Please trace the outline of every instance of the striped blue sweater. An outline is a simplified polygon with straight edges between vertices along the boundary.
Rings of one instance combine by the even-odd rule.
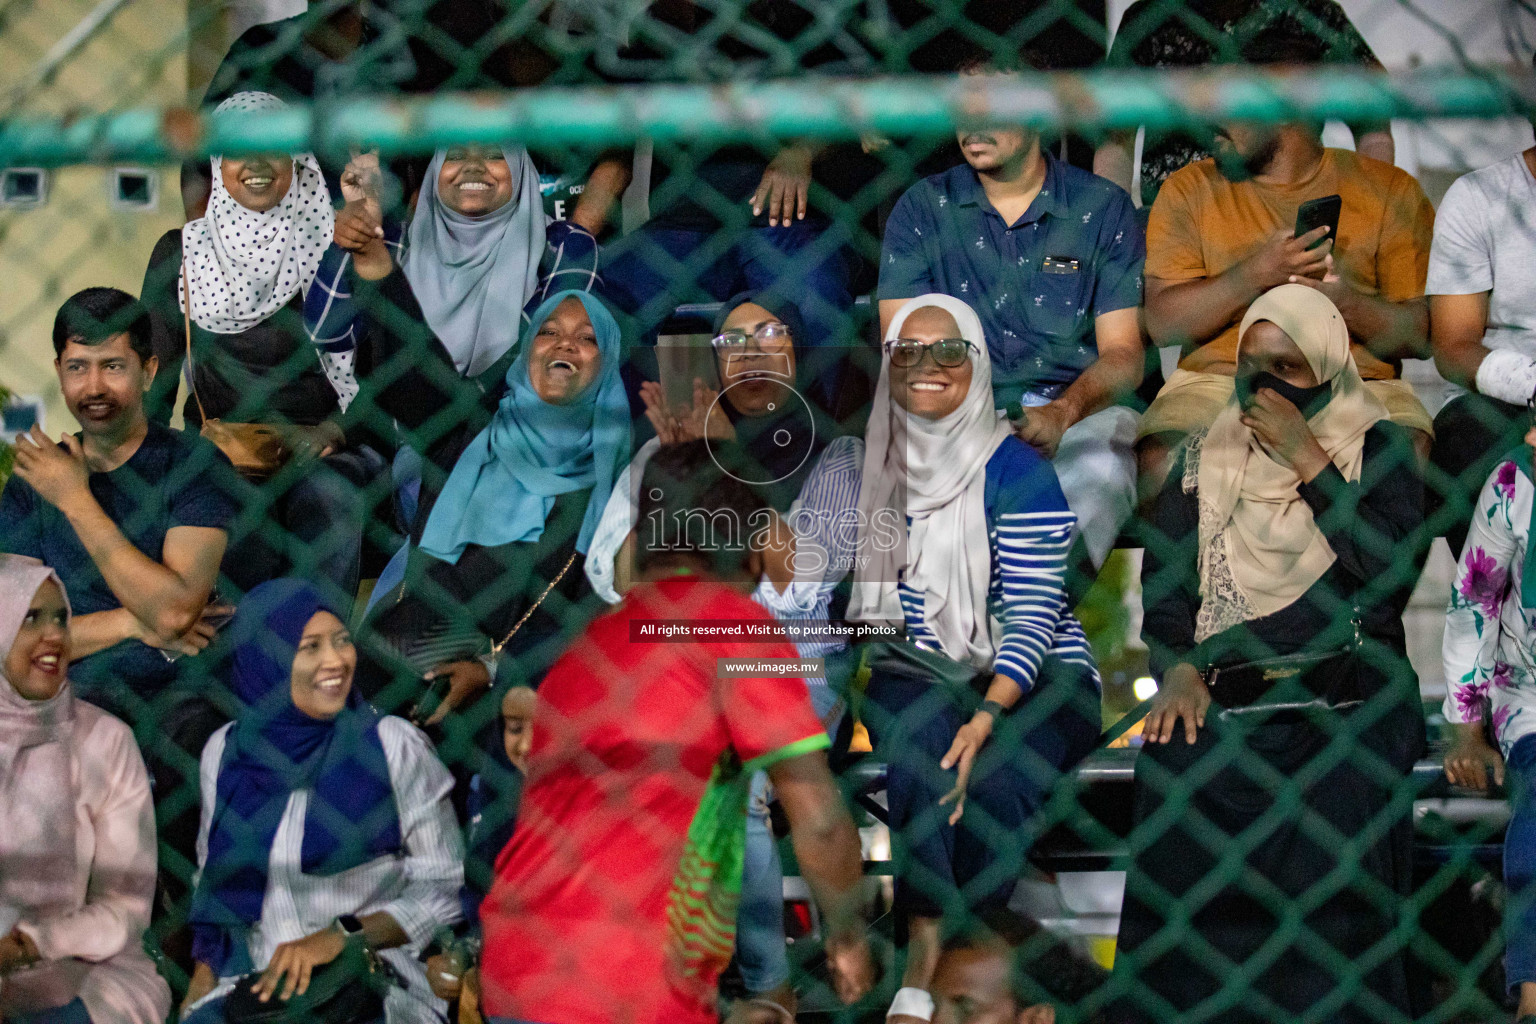
[[[1009,676],[1027,692],[1033,687],[1046,654],[1087,668],[1098,682],[1097,669],[1083,629],[1065,602],[1065,574],[1075,523],[1051,465],[1026,444],[1010,436],[985,465],[985,513],[993,557],[988,598],[989,613],[1002,625],[993,671]],[[937,638],[925,620],[923,593],[903,582],[899,588],[909,638],[936,651],[940,649]]]

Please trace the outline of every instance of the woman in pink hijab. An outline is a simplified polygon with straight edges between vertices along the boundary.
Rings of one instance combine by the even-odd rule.
[[[149,783],[142,759],[126,724],[89,704],[75,699],[65,673],[69,662],[69,603],[58,576],[38,560],[0,554],[0,1018],[8,1024],[160,1024],[168,1015],[171,993],[141,945],[149,921],[156,869],[156,838]]]

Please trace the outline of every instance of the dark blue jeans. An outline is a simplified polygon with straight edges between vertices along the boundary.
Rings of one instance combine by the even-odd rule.
[[[723,228],[714,232],[648,225],[609,245],[604,255],[602,294],[635,320],[635,335],[644,347],[654,345],[657,330],[679,304],[711,299],[722,301],[741,291],[772,291],[795,302],[809,337],[796,339],[799,378],[818,399],[827,404],[836,393],[838,368],[835,347],[854,343],[846,315],[854,303],[850,290],[851,259],[844,229],[836,226],[824,228],[807,220],[780,227],[751,227],[737,231]],[[819,361],[812,350],[827,347],[827,358]],[[647,379],[649,363],[641,363],[637,372]]]
[[[374,449],[360,444],[311,463],[302,475],[286,483],[282,473],[266,486],[272,503],[256,529],[233,538],[224,559],[223,572],[244,592],[264,581],[291,574],[333,588],[348,610],[358,588],[364,527],[374,509],[391,489],[387,463]]]
[[[1507,775],[1512,807],[1504,844],[1504,872],[1508,895],[1504,925],[1506,946],[1505,967],[1507,984],[1513,992],[1523,983],[1536,983],[1536,735],[1528,735],[1515,742],[1507,761]]]
[[[4,1018],[7,1024],[92,1024],[92,1020],[83,1002],[78,997],[64,1006],[27,1013],[9,1011]]]
[[[1035,688],[998,723],[973,766],[963,815],[957,826],[947,823],[954,806],[938,803],[954,786],[956,774],[938,767],[962,724],[970,720],[979,698],[968,691],[960,694],[930,680],[878,673],[869,682],[864,720],[875,738],[875,754],[888,764],[887,800],[897,859],[896,909],[908,915],[930,917],[1006,906],[1043,823],[1034,820],[1062,775],[1092,750],[1100,733],[1100,696],[1088,672],[1048,657]]]

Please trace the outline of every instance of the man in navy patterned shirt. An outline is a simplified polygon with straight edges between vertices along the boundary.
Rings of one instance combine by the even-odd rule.
[[[1043,150],[1038,133],[1017,126],[961,129],[957,134],[966,163],[918,182],[901,197],[886,224],[878,290],[882,332],[905,299],[937,291],[965,300],[980,316],[993,362],[995,403],[1012,418],[1017,435],[1053,462],[1096,568],[1101,566],[1135,502],[1134,435],[1137,415],[1117,403],[1140,383],[1145,357],[1138,317],[1145,243],[1129,195],[1109,181],[1068,165]],[[995,69],[972,61],[962,73],[987,74]]]

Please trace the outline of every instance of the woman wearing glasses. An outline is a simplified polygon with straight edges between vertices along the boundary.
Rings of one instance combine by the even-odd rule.
[[[832,436],[836,426],[799,392],[798,342],[806,336],[795,306],[770,294],[742,293],[725,302],[712,342],[718,389],[696,379],[691,405],[669,405],[660,384],[643,383],[640,394],[657,437],[643,446],[615,486],[589,552],[585,568],[596,592],[616,604],[629,579],[627,543],[636,525],[640,482],[646,465],[661,445],[705,439],[733,475],[755,489],[778,516],[776,537],[763,553],[765,572],[753,598],[781,622],[824,623],[843,614],[836,588],[848,574],[856,532],[851,521],[857,499],[864,446],[859,438]],[[746,989],[760,1002],[794,1010],[782,915],[782,870],[769,822],[770,791],[765,773],[758,772],[752,782],[742,899],[737,922],[737,955]],[[796,639],[800,656],[825,659],[827,675],[806,679],[813,705],[830,732],[835,732],[845,707],[841,696],[853,668],[846,638],[828,639]]]
[[[903,626],[906,638],[875,658],[864,717],[889,768],[887,797],[898,857],[897,911],[908,918],[910,941],[905,975],[888,1020],[901,1024],[929,1020],[934,1005],[927,992],[940,952],[940,921],[948,913],[1006,907],[1056,777],[1091,750],[1099,731],[1099,677],[1082,628],[1065,604],[1064,577],[1074,521],[1050,464],[1012,434],[993,408],[990,359],[978,317],[964,301],[931,293],[902,305],[890,325],[866,443],[854,590],[848,616],[853,621]]]

